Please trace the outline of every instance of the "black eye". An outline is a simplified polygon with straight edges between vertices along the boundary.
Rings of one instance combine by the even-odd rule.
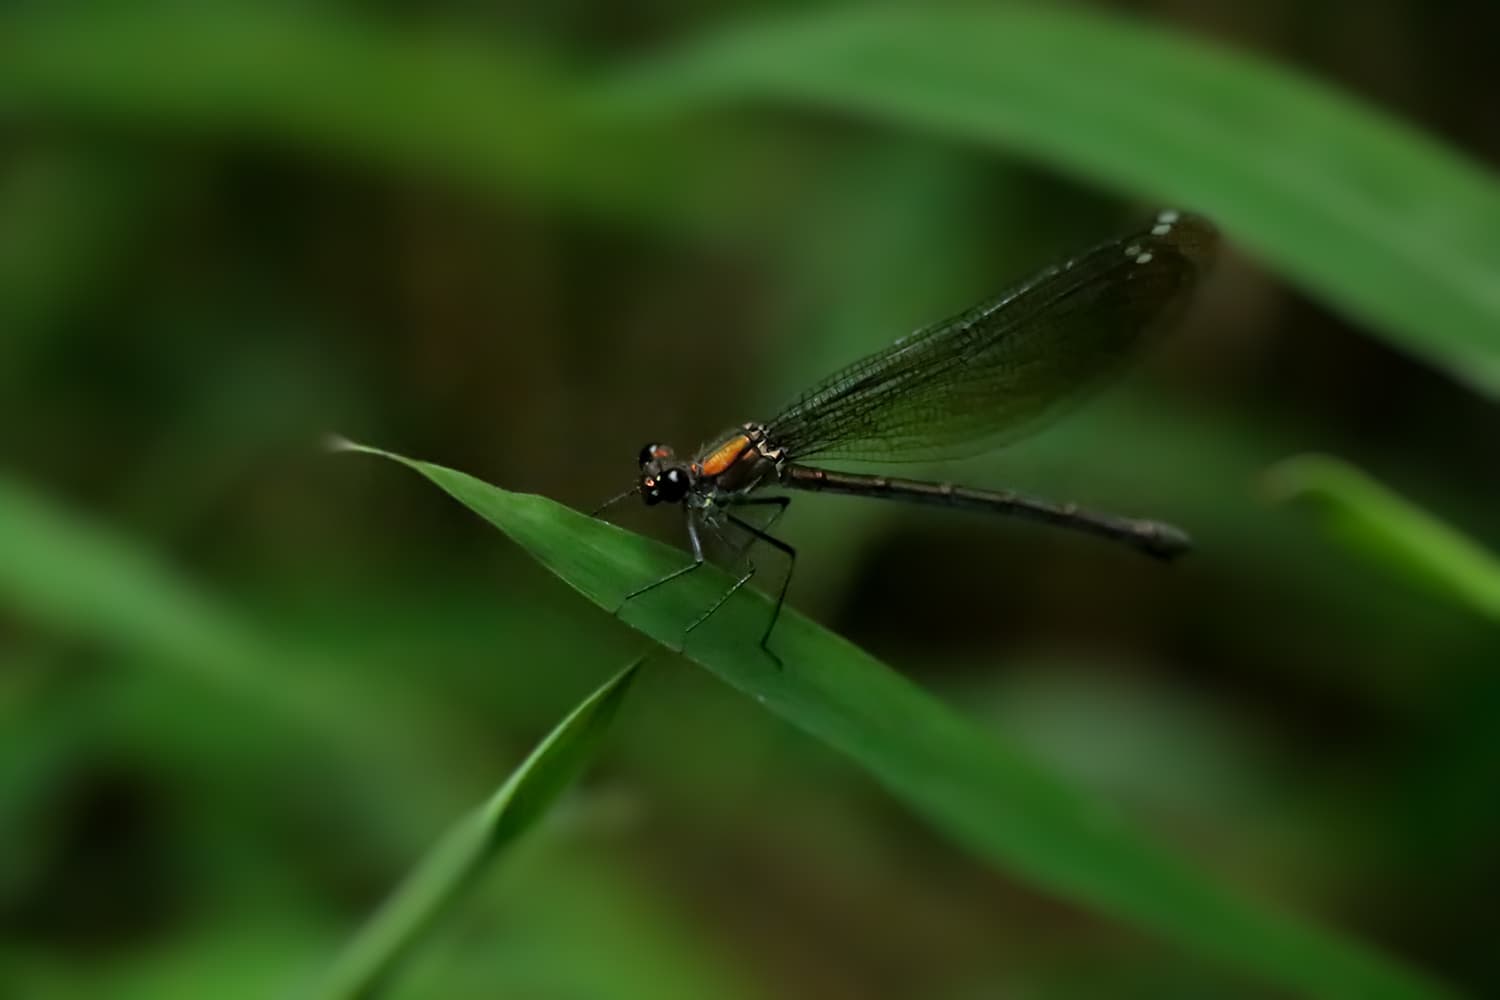
[[[649,443],[642,448],[638,457],[639,464],[643,467],[649,462],[663,460],[669,460],[673,454],[672,449],[668,446],[658,443]]]
[[[662,499],[670,502],[682,499],[688,489],[689,479],[685,472],[680,468],[674,467],[664,471],[659,482],[660,495]]]

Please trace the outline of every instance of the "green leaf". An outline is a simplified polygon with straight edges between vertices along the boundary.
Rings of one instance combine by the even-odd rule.
[[[1296,73],[1190,38],[1098,13],[1028,4],[971,9],[860,7],[744,24],[693,40],[637,68],[604,97],[618,113],[659,115],[757,99],[859,112],[893,124],[963,138],[1058,167],[1097,184],[1204,212],[1219,221],[1237,243],[1256,253],[1311,292],[1482,392],[1500,391],[1500,190],[1489,172],[1426,136]]]
[[[453,827],[408,876],[352,940],[334,964],[316,996],[328,1000],[369,996],[448,905],[457,899],[501,849],[533,825],[584,769],[608,728],[640,665],[639,659],[614,676],[572,711],[533,751],[491,798]]]
[[[336,14],[257,7],[115,8],[85,14],[7,15],[0,23],[0,121],[50,120],[171,130],[267,143],[389,169],[430,173],[509,202],[520,189],[642,222],[711,227],[754,227],[759,200],[739,196],[772,170],[776,157],[742,120],[710,132],[700,115],[684,125],[680,113],[752,98],[855,111],[907,128],[954,136],[1031,158],[1102,185],[1203,211],[1219,221],[1233,239],[1348,315],[1484,393],[1500,389],[1500,191],[1490,173],[1429,137],[1299,75],[1191,38],[1092,12],[1018,5],[975,9],[848,8],[721,29],[593,87],[534,50],[434,33],[417,38]]]
[[[0,605],[38,625],[153,655],[214,680],[253,686],[259,665],[273,657],[238,621],[200,592],[180,579],[145,547],[77,515],[18,480],[0,476]]]
[[[1309,455],[1290,459],[1274,467],[1268,475],[1268,484],[1276,499],[1301,501],[1313,509],[1330,536],[1404,578],[1460,601],[1481,614],[1500,621],[1500,560],[1477,543],[1380,484],[1355,467],[1332,457]]]
[[[682,885],[644,874],[601,846],[597,838],[533,838],[515,852],[481,898],[453,917],[452,929],[414,954],[389,993],[397,1000],[454,997],[607,998],[611,1000],[753,1000],[779,994],[760,988],[766,963],[747,961],[738,938],[706,933],[701,914],[681,898]]]
[[[905,679],[849,643],[789,609],[783,614],[772,642],[786,665],[779,669],[756,644],[772,610],[767,597],[746,587],[694,633],[684,653],[780,716],[852,758],[945,833],[983,858],[1040,888],[1276,982],[1320,996],[1417,997],[1444,995],[1442,987],[1338,934],[1231,892],[1140,835],[1110,809],[1070,788],[1019,752],[963,719]],[[683,553],[541,498],[502,490],[460,472],[357,445],[347,448],[386,457],[413,468],[504,532],[586,597],[661,643],[681,646],[684,626],[715,601],[731,582],[727,574],[712,565],[630,602],[623,600],[630,591],[685,564]]]
[[[555,198],[593,212],[649,224],[664,219],[686,226],[714,226],[743,207],[707,190],[698,178],[747,181],[759,162],[735,134],[719,133],[707,141],[691,140],[673,127],[622,127],[578,113],[575,80],[534,46],[508,45],[493,36],[482,41],[442,30],[413,34],[338,12],[262,5],[115,5],[82,13],[53,10],[0,14],[0,122],[31,122],[39,116],[69,125],[202,135],[238,144],[256,143],[394,172],[433,176],[511,205],[518,190]]]
[[[166,671],[189,693],[199,711],[227,696],[246,730],[286,725],[281,738],[305,739],[359,776],[376,770],[388,788],[395,788],[411,813],[451,806],[447,793],[429,777],[444,766],[430,744],[412,732],[412,706],[397,718],[366,699],[365,686],[323,684],[320,679],[356,671],[261,624],[186,575],[147,545],[23,482],[0,474],[0,616],[72,640],[84,640],[139,660],[138,666]],[[159,739],[168,743],[180,728],[162,729]]]

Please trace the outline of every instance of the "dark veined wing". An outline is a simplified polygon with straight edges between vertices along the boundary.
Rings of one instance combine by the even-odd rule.
[[[822,380],[766,425],[768,437],[795,461],[813,455],[893,461],[964,456],[986,450],[1031,429],[1066,403],[1119,371],[1151,333],[1169,323],[1180,310],[1212,258],[1217,241],[1215,228],[1201,217],[1166,210],[1143,230],[1098,246],[1042,272],[991,301],[912,334]]]

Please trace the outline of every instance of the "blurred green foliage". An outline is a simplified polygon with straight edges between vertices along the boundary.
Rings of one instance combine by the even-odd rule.
[[[1139,216],[1083,184],[1204,211],[1223,223],[1232,251],[1179,337],[1129,382],[1029,442],[945,473],[1183,523],[1201,548],[1171,572],[1050,532],[828,498],[798,502],[785,527],[802,555],[792,603],[911,678],[1088,802],[1102,800],[1187,866],[1478,996],[1500,991],[1491,956],[1500,824],[1500,641],[1490,620],[1410,568],[1370,572],[1365,558],[1256,494],[1266,467],[1308,449],[1342,455],[1494,548],[1497,236],[1494,13],[1439,17],[1414,2],[1138,6],[1135,19],[1025,8],[774,11],[771,6],[406,4],[7,6],[0,23],[0,840],[0,993],[30,997],[270,996],[311,984],[414,862],[640,641],[444,499],[373,464],[327,460],[316,444],[331,429],[586,509],[622,488],[645,439],[691,445],[774,406],[812,378]],[[643,669],[596,771],[440,924],[393,987],[396,996],[1266,996],[1269,986],[1021,884],[936,837],[863,772],[695,668],[673,659]],[[1433,555],[1430,521],[1380,518],[1401,551]]]

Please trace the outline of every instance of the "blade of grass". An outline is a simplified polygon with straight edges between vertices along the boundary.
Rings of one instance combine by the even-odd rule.
[[[981,9],[866,7],[750,21],[694,39],[628,72],[600,96],[607,109],[648,118],[758,99],[856,112],[901,126],[956,136],[1061,168],[1092,182],[1201,210],[1312,293],[1481,392],[1500,395],[1500,188],[1491,174],[1434,140],[1305,77],[1223,48],[1119,18],[1076,9],[1017,3]]]
[[[451,807],[446,791],[434,786],[429,774],[442,767],[429,742],[410,728],[410,714],[397,718],[362,699],[362,690],[307,683],[308,678],[330,674],[322,654],[290,642],[184,575],[150,547],[20,481],[0,474],[0,614],[50,635],[89,642],[138,660],[140,666],[172,672],[194,696],[230,697],[245,726],[291,727],[282,730],[289,738],[308,739],[361,774],[376,766],[388,785],[398,785],[412,813]]]
[[[1266,482],[1275,500],[1296,501],[1313,508],[1329,536],[1406,579],[1454,598],[1486,617],[1500,620],[1500,560],[1475,542],[1342,460],[1309,454],[1284,461],[1269,471]]]
[[[793,611],[784,613],[773,641],[786,666],[778,670],[753,641],[769,619],[769,600],[746,588],[694,633],[686,654],[788,721],[848,755],[948,835],[997,866],[1043,889],[1285,986],[1322,996],[1423,997],[1444,995],[1444,987],[1340,934],[1230,891],[1127,826],[1115,812],[1066,785],[1011,747],[965,721],[889,668]],[[683,627],[730,585],[728,575],[711,566],[620,607],[627,593],[683,564],[683,553],[535,496],[507,492],[463,473],[346,442],[345,448],[392,459],[417,471],[504,532],[579,592],[661,643],[680,646]]]
[[[77,515],[20,481],[0,474],[0,605],[38,625],[157,656],[176,666],[243,689],[255,688],[275,700],[281,700],[258,684],[257,669],[275,658],[230,614],[198,590],[179,578],[144,546]]]
[[[78,16],[65,11],[37,10],[0,15],[0,121],[48,122],[142,135],[186,133],[238,144],[254,143],[387,171],[432,176],[509,206],[519,191],[538,193],[593,212],[647,225],[663,222],[712,230],[728,216],[746,218],[740,203],[721,198],[698,178],[729,184],[748,180],[765,160],[736,133],[620,125],[577,113],[574,77],[534,46],[508,45],[493,37],[480,41],[451,32],[412,33],[336,12],[254,5],[172,7],[123,5]]]
[[[453,904],[499,851],[534,824],[589,763],[642,662],[637,660],[614,676],[575,708],[531,753],[496,792],[474,812],[460,820],[420,862],[349,943],[314,994],[320,1000],[340,1000],[371,995],[447,907]]]
[[[611,1000],[753,1000],[781,995],[759,981],[778,972],[735,949],[739,941],[717,939],[716,928],[705,928],[701,914],[680,898],[681,886],[633,868],[589,838],[532,838],[513,853],[489,890],[453,918],[453,930],[428,943],[403,967],[399,987],[389,991],[396,998],[461,997],[607,998]],[[498,925],[505,929],[501,935],[485,931]]]
[[[506,200],[517,187],[645,222],[754,227],[756,199],[724,197],[765,173],[764,149],[740,126],[708,133],[701,117],[681,128],[674,113],[759,97],[860,112],[906,127],[957,136],[1047,163],[1098,183],[1203,210],[1306,289],[1481,392],[1500,395],[1500,193],[1491,174],[1428,137],[1296,74],[1204,43],[1096,13],[1015,5],[982,10],[859,8],[747,23],[694,40],[591,91],[557,65],[517,49],[439,37],[419,41],[352,19],[258,8],[90,11],[87,17],[10,15],[0,33],[0,120],[53,119],[174,130],[267,142],[387,169],[427,171]]]

